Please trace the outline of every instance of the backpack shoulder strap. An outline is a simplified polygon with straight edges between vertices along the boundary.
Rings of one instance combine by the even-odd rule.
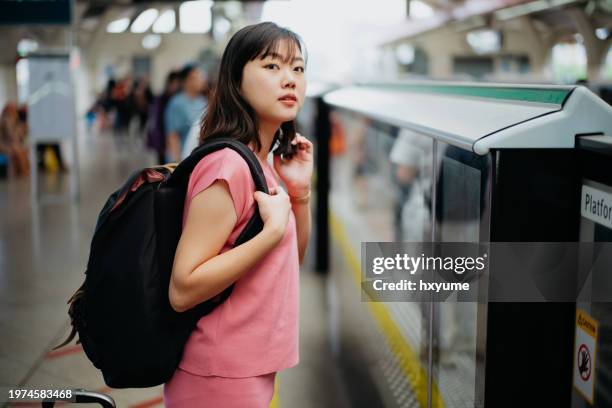
[[[241,155],[248,165],[255,184],[256,190],[268,193],[267,185],[262,168],[254,153],[243,143],[227,137],[216,137],[206,140],[203,144],[199,146],[186,158],[178,165],[166,181],[166,186],[171,187],[186,186],[186,185],[193,170],[203,157],[213,152],[227,147],[231,148]]]
[[[261,166],[254,153],[243,143],[227,137],[216,137],[207,140],[193,151],[190,155],[179,164],[165,182],[168,187],[186,187],[190,176],[193,170],[203,157],[215,151],[228,147],[239,153],[241,157],[245,160],[250,170],[257,191],[268,193],[267,183]],[[262,230],[263,223],[256,205],[254,214],[236,240],[235,247],[249,240]]]

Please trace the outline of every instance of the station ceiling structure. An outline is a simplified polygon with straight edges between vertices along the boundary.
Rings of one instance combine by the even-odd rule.
[[[579,23],[576,19],[576,12],[583,15],[586,20],[591,27],[604,28],[612,32],[612,0],[465,0],[423,0],[435,9],[436,13],[433,17],[419,21],[414,21],[394,28],[387,37],[386,44],[392,44],[450,24],[455,24],[458,31],[465,31],[478,28],[495,26],[514,19],[527,19],[541,32],[554,33],[554,37],[560,38],[569,34],[579,33]]]
[[[547,41],[572,40],[572,36],[576,33],[592,31],[596,28],[605,28],[608,42],[612,39],[612,0],[417,0],[430,6],[436,12],[432,17],[418,20],[409,18],[402,24],[391,28],[383,37],[383,44],[392,45],[449,24],[455,24],[460,29],[467,30],[480,27],[489,27],[498,23],[519,18],[531,20],[535,29],[547,38]],[[105,32],[106,24],[118,15],[128,16],[131,22],[143,11],[151,6],[162,9],[179,7],[182,2],[178,0],[159,0],[154,2],[147,0],[75,0],[73,13],[72,35],[77,45],[87,47],[93,37]],[[8,25],[0,25],[0,35],[3,39],[4,46],[0,48],[0,63],[8,63],[15,60],[17,42],[23,38],[30,38],[46,46],[55,46],[66,43],[67,29],[61,26],[36,24]],[[264,1],[243,0],[238,2],[242,13],[252,15],[260,13]],[[224,5],[231,2],[221,0],[214,1],[213,12],[223,13]],[[406,0],[407,18],[410,2],[415,0]],[[0,5],[9,3],[14,0],[0,0]],[[372,2],[373,7],[381,7],[380,3]]]

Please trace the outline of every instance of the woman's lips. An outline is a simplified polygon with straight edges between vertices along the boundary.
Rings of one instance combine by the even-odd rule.
[[[287,106],[293,106],[298,103],[297,102],[296,100],[287,98],[283,98],[278,100]]]
[[[294,107],[297,103],[297,97],[295,94],[291,93],[286,93],[277,99],[287,107]]]

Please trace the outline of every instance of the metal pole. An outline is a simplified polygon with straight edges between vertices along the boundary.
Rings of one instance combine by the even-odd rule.
[[[316,165],[317,173],[316,200],[316,222],[315,257],[315,270],[322,273],[326,273],[329,268],[329,219],[328,208],[330,179],[330,165],[329,142],[331,129],[329,117],[329,107],[323,100],[322,96],[316,97],[316,113],[315,132],[317,139]]]

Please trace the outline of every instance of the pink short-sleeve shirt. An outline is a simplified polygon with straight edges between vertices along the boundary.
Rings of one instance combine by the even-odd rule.
[[[292,210],[285,233],[280,243],[237,281],[229,298],[209,314],[201,318],[187,342],[179,368],[200,376],[217,376],[235,378],[251,377],[273,372],[294,366],[298,363],[299,265],[295,217]],[[256,203],[253,196],[255,188],[248,166],[239,154],[230,148],[225,148],[205,156],[195,168],[189,180],[183,222],[185,222],[190,202],[196,195],[211,185],[215,180],[222,179],[228,183],[237,216],[237,222],[220,253],[231,249],[235,241],[254,212]],[[269,188],[278,186],[273,170],[265,163],[261,163]]]

